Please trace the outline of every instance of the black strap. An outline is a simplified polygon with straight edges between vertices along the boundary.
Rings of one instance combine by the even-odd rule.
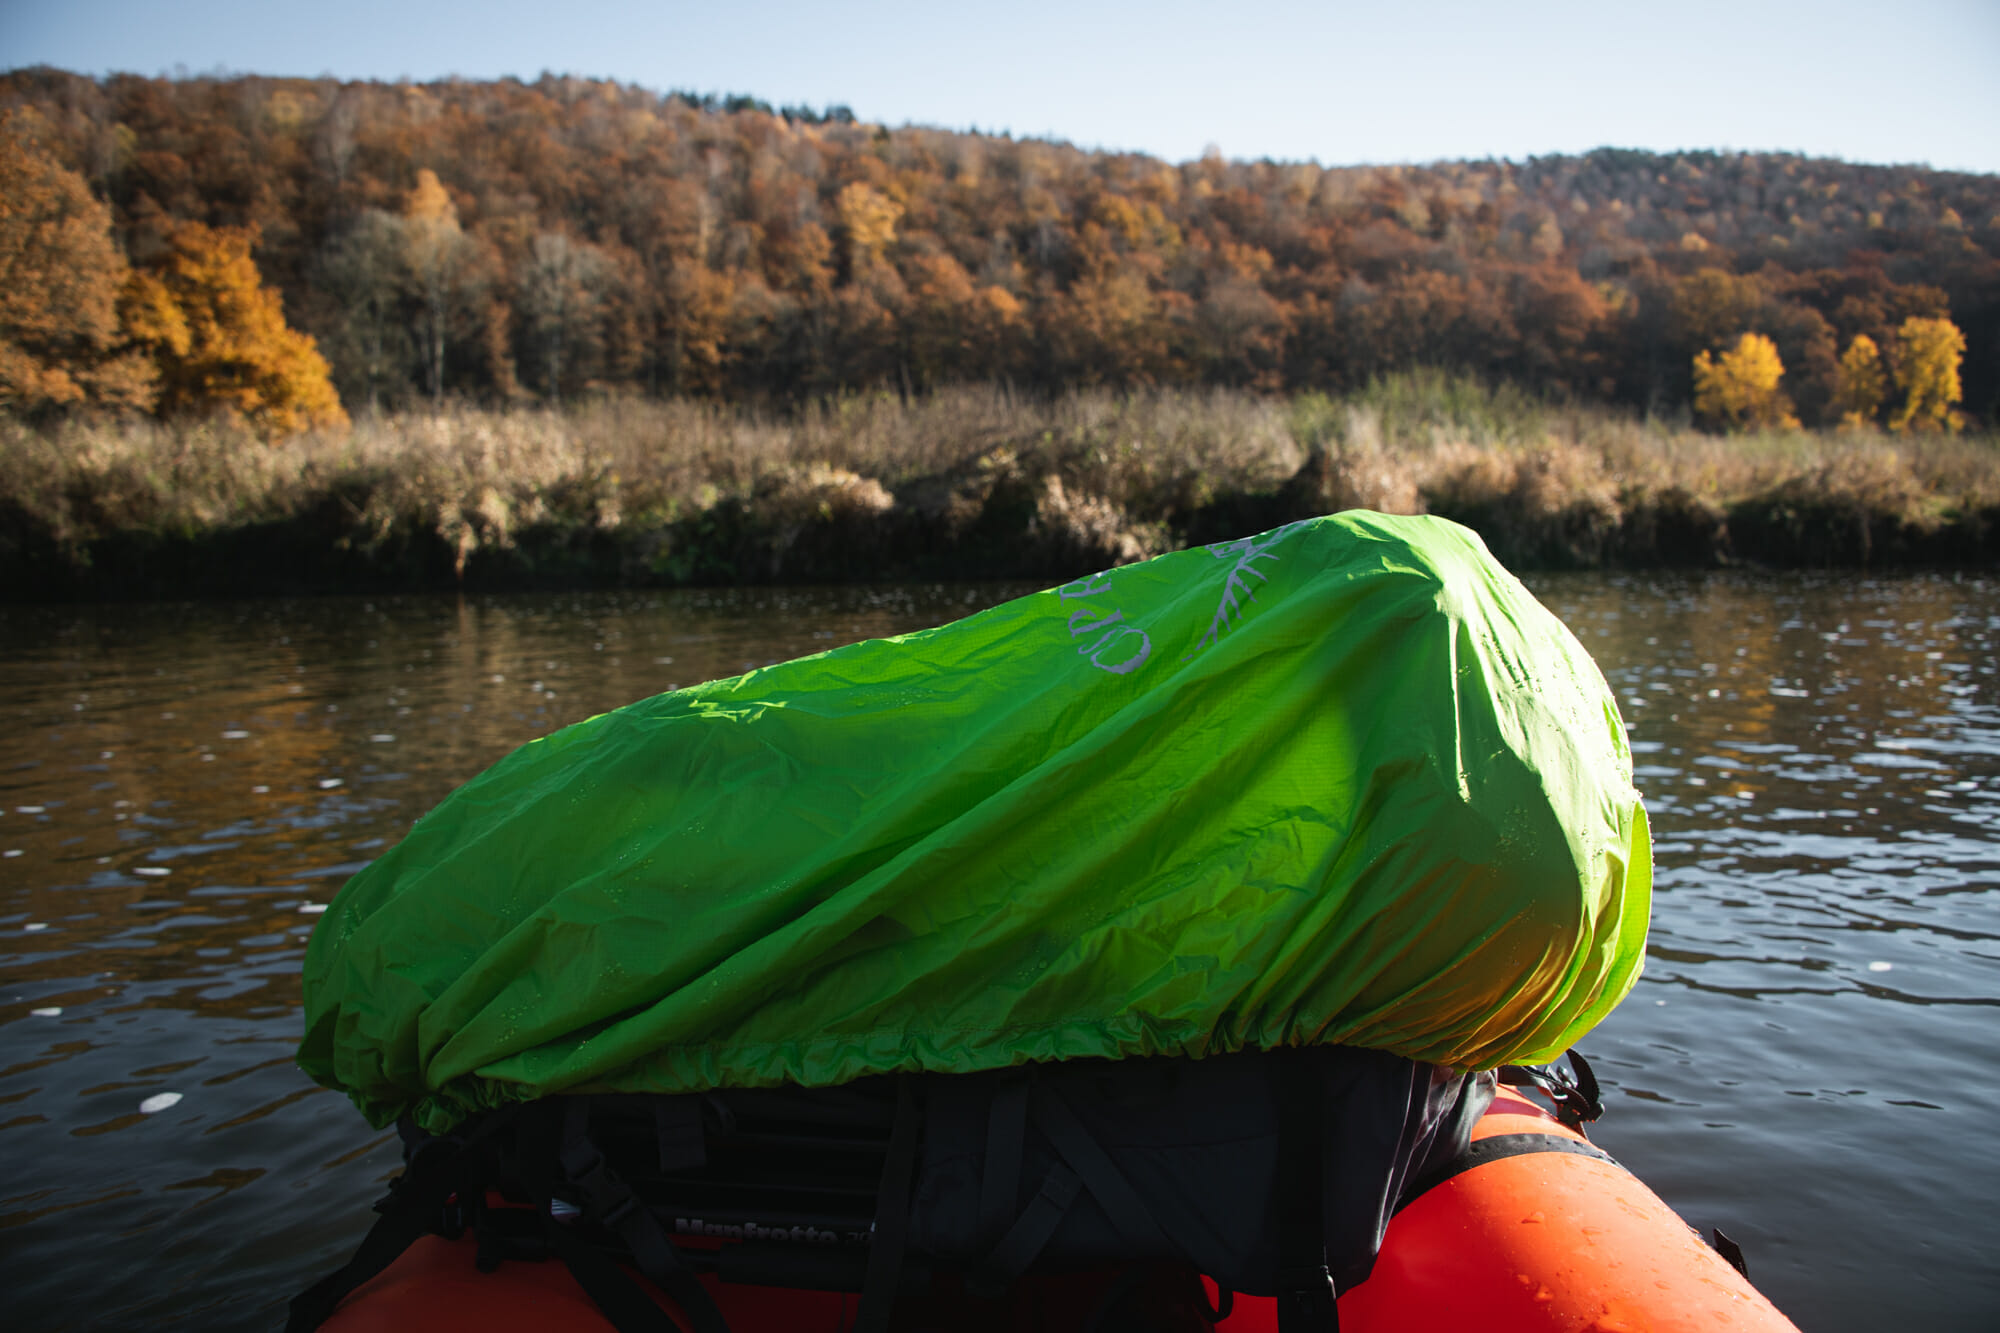
[[[893,1309],[907,1243],[911,1189],[915,1171],[920,1122],[913,1083],[907,1074],[897,1079],[897,1108],[877,1197],[877,1209],[868,1261],[853,1333],[886,1333]]]
[[[998,1298],[1030,1265],[1052,1237],[1084,1187],[1079,1177],[1060,1161],[1051,1166],[1037,1192],[999,1241],[974,1264],[965,1281],[969,1292],[984,1299]]]
[[[482,1207],[476,1211],[473,1224],[477,1244],[475,1266],[482,1273],[495,1273],[503,1263],[514,1260],[537,1262],[549,1259],[551,1254],[546,1235],[543,1215],[532,1209],[507,1207]]]
[[[1518,1133],[1492,1136],[1470,1142],[1464,1150],[1442,1165],[1406,1187],[1396,1206],[1398,1212],[1424,1193],[1456,1176],[1492,1161],[1533,1153],[1557,1153],[1584,1156],[1619,1166],[1615,1159],[1592,1144],[1558,1135],[1538,1133]]]
[[[655,1099],[652,1104],[659,1169],[668,1174],[697,1169],[705,1165],[707,1160],[705,1129],[701,1114],[701,1103],[698,1098],[684,1096]]]
[[[1339,1325],[1336,1291],[1325,1251],[1325,1176],[1324,1139],[1327,1131],[1324,1089],[1312,1047],[1274,1052],[1273,1071],[1279,1150],[1274,1193],[1278,1254],[1277,1310],[1280,1333],[1337,1333]]]
[[[1019,1195],[1030,1082],[1026,1076],[1006,1080],[997,1088],[989,1105],[981,1186],[977,1235],[982,1243],[994,1244],[1007,1232]]]
[[[603,1251],[576,1235],[572,1226],[549,1217],[545,1226],[550,1249],[563,1263],[606,1319],[621,1333],[678,1333],[679,1327],[625,1271]]]
[[[1568,1128],[1580,1130],[1582,1125],[1597,1120],[1603,1113],[1600,1088],[1589,1062],[1574,1048],[1565,1053],[1570,1067],[1567,1071],[1557,1064],[1533,1066],[1517,1065],[1502,1066],[1496,1072],[1500,1083],[1515,1087],[1531,1085],[1546,1093],[1554,1103],[1558,1120]]]
[[[422,1236],[437,1232],[446,1203],[453,1195],[483,1192],[484,1150],[473,1140],[455,1137],[425,1141],[416,1148],[404,1172],[393,1183],[390,1194],[376,1205],[382,1214],[348,1262],[295,1297],[289,1306],[285,1333],[308,1333],[324,1322],[348,1294],[382,1272]]]
[[[589,1099],[573,1096],[565,1107],[562,1144],[557,1157],[565,1180],[578,1193],[587,1220],[612,1230],[624,1241],[637,1266],[679,1305],[697,1333],[730,1333],[726,1319],[654,1217],[628,1185],[609,1165],[588,1134]],[[565,1262],[588,1246],[569,1244],[555,1247]],[[608,1259],[605,1264],[621,1281],[624,1277]],[[585,1274],[570,1264],[582,1284]],[[641,1333],[636,1327],[626,1333]]]
[[[1047,1081],[1036,1082],[1030,1100],[1032,1120],[1095,1199],[1113,1225],[1138,1254],[1162,1257],[1175,1253],[1136,1190]]]

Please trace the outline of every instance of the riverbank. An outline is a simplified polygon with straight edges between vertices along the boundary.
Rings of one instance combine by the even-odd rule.
[[[460,409],[379,417],[270,446],[233,423],[0,424],[0,584],[8,601],[167,597],[231,593],[809,582],[907,578],[1058,578],[1348,507],[1441,514],[1474,528],[1515,569],[1759,565],[1782,567],[2000,567],[2000,440],[1870,431],[1717,437],[1588,406],[1555,405],[1443,375],[1394,377],[1342,398],[1183,391],[1079,391],[1048,401],[975,386],[913,399],[855,396],[783,416],[689,402],[601,400],[560,412]]]

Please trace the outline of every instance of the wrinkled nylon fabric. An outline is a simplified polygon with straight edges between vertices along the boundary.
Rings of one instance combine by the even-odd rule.
[[[312,936],[305,964],[306,1031],[298,1062],[382,1126],[406,1111],[437,1133],[477,1110],[566,1091],[679,1093],[726,1086],[829,1085],[892,1070],[966,1072],[1035,1060],[1208,1052],[1338,1042],[1471,1069],[1554,1058],[1628,993],[1640,970],[1650,903],[1650,842],[1615,701],[1584,649],[1466,530],[1443,520],[1350,512],[1111,570],[922,633],[862,643],[637,702],[525,745],[455,792],[339,892]]]

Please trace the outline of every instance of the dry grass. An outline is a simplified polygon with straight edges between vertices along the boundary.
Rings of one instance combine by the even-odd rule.
[[[531,532],[581,533],[658,552],[702,521],[755,535],[773,576],[800,574],[817,528],[853,535],[915,524],[913,541],[953,544],[1006,519],[1051,565],[1137,559],[1230,526],[1352,507],[1445,514],[1477,526],[1502,556],[1524,565],[1727,558],[1732,540],[1781,559],[1785,530],[1815,563],[1858,550],[1863,560],[1970,525],[1975,551],[2000,521],[2000,444],[1986,438],[1807,432],[1721,438],[1588,407],[1552,405],[1462,379],[1424,374],[1398,377],[1339,400],[1311,394],[1287,400],[1224,392],[1075,392],[1047,402],[988,387],[957,388],[907,403],[892,396],[854,397],[813,406],[790,418],[695,403],[610,399],[559,412],[462,409],[379,418],[269,446],[233,423],[0,424],[0,514],[79,563],[97,541],[136,533],[179,540],[335,510],[341,541],[363,551],[414,539],[440,544],[458,573],[480,552],[507,551]],[[692,564],[654,562],[652,577],[691,577]],[[870,558],[895,566],[891,542]]]

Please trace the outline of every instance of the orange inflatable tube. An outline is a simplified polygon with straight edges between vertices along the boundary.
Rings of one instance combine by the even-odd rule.
[[[1797,1333],[1796,1327],[1640,1180],[1602,1155],[1592,1155],[1587,1139],[1514,1089],[1504,1088],[1473,1132],[1475,1164],[1430,1188],[1395,1215],[1370,1278],[1338,1299],[1342,1333],[1514,1330],[1576,1333]],[[1276,1333],[1275,1301],[1238,1296],[1236,1312],[1219,1327],[1234,1333]]]
[[[1505,1087],[1474,1131],[1469,1164],[1412,1200],[1394,1217],[1370,1279],[1339,1296],[1341,1333],[1464,1333],[1465,1328],[1532,1333],[1798,1333],[1794,1325],[1642,1183],[1521,1093]],[[388,1333],[458,1327],[612,1333],[612,1328],[560,1262],[511,1262],[489,1275],[475,1269],[475,1242],[426,1237],[350,1296],[322,1327],[330,1333]],[[702,1276],[735,1333],[851,1328],[858,1298],[850,1294],[735,1285]],[[987,1309],[961,1327],[1061,1328],[1066,1308],[1080,1328],[1094,1307],[1090,1275],[1046,1280],[1039,1298],[1008,1313]],[[1277,1333],[1276,1301],[1239,1295],[1218,1329],[1226,1333]]]

